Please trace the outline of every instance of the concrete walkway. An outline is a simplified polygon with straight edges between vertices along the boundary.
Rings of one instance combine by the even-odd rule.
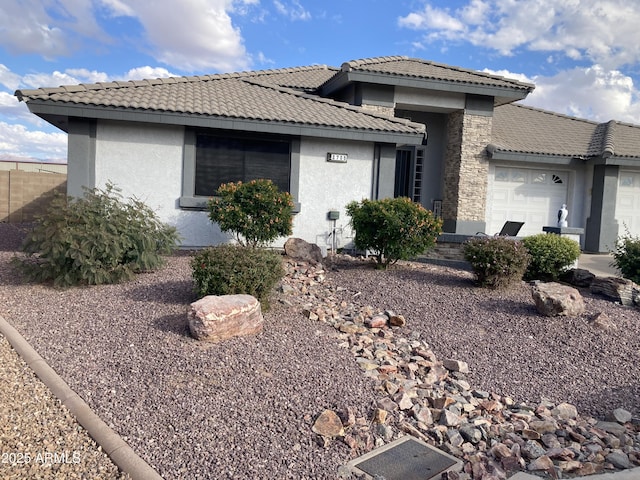
[[[589,254],[583,253],[579,258],[577,267],[588,270],[596,276],[620,276],[620,272],[615,268],[610,265],[613,260],[612,254]],[[637,480],[640,480],[639,476]]]
[[[632,469],[615,472],[592,475],[581,477],[575,477],[570,480],[640,480],[640,468],[634,468]],[[541,477],[522,472],[520,472],[509,478],[509,480],[541,480]]]

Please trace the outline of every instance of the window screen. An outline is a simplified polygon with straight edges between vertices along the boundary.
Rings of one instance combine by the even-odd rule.
[[[246,182],[256,179],[271,179],[282,191],[289,191],[290,167],[290,141],[266,139],[242,138],[225,137],[202,134],[197,134],[196,139],[195,196],[212,196],[220,185],[224,183],[241,181]]]

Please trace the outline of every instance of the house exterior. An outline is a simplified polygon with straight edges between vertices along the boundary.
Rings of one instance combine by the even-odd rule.
[[[135,195],[157,211],[162,220],[178,227],[185,246],[200,246],[225,242],[229,238],[207,219],[206,202],[222,182],[268,178],[293,194],[296,204],[293,235],[322,246],[350,244],[353,236],[344,207],[353,199],[407,196],[443,217],[445,232],[464,235],[499,231],[505,220],[524,220],[523,235],[541,233],[543,226],[555,225],[557,211],[564,202],[569,206],[569,226],[585,228],[583,246],[587,251],[603,252],[612,247],[624,222],[634,234],[640,232],[640,127],[614,122],[599,124],[517,105],[534,89],[533,85],[488,74],[397,55],[346,62],[339,68],[316,66],[215,75],[81,85],[16,91],[16,95],[37,115],[68,133],[68,190],[70,195],[82,195],[82,187],[102,187],[109,181],[121,188],[126,196]]]

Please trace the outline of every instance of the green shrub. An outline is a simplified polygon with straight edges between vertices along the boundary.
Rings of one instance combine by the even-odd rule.
[[[531,257],[528,267],[525,273],[525,279],[530,280],[556,281],[564,271],[566,271],[579,257],[581,252],[579,243],[569,238],[558,235],[541,233],[541,234],[531,236],[523,238],[523,244],[527,249]]]
[[[36,219],[34,228],[27,236],[21,248],[27,257],[16,257],[15,262],[26,274],[29,279],[39,281],[53,281],[54,286],[65,287],[81,284],[110,284],[131,278],[135,273],[155,269],[163,264],[162,255],[170,253],[176,246],[178,238],[175,228],[162,224],[153,211],[142,202],[134,198],[123,200],[118,188],[108,183],[105,189],[85,189],[84,197],[76,199],[62,195],[55,196],[44,215]]]
[[[522,279],[530,258],[529,254],[522,242],[502,237],[475,237],[464,243],[464,257],[471,265],[474,273],[480,286],[496,289],[501,288],[507,288],[519,283]]]
[[[346,211],[351,217],[351,224],[355,231],[355,247],[364,250],[371,250],[374,254],[377,268],[385,268],[401,259],[408,260],[424,252],[435,245],[437,237],[441,232],[442,220],[435,217],[432,212],[407,198],[401,197],[390,199],[353,201],[346,206]]]
[[[196,292],[199,298],[210,295],[250,294],[255,297],[267,308],[270,293],[284,274],[282,263],[282,257],[278,252],[235,245],[220,245],[199,251],[191,261],[192,273]]]
[[[270,180],[259,179],[244,183],[240,182],[223,184],[218,189],[215,197],[209,201],[209,218],[220,226],[221,230],[231,232],[235,235],[240,245],[254,247],[263,246],[282,236],[290,235],[292,231],[293,200],[289,193],[280,191],[276,185]]]
[[[613,259],[612,266],[620,270],[623,277],[636,283],[640,284],[640,237],[631,235],[627,227],[624,235],[619,237],[616,241],[615,249],[612,253]]]

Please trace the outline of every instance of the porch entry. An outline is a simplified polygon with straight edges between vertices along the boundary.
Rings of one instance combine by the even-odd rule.
[[[424,147],[406,146],[396,149],[394,197],[407,197],[417,203],[421,203],[422,197],[422,186],[425,162],[425,154],[426,150]]]

